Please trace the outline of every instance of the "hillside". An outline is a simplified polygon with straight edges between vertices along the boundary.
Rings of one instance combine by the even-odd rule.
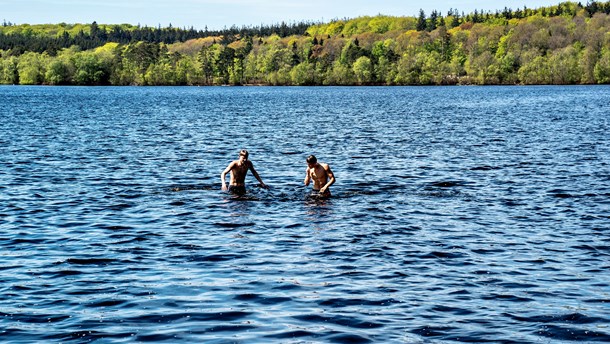
[[[128,25],[76,24],[34,25],[5,23],[0,29],[0,84],[93,85],[222,85],[226,84],[305,85],[444,85],[467,84],[581,84],[610,83],[610,2],[590,2],[585,5],[573,2],[564,2],[555,6],[532,9],[506,9],[485,13],[477,12],[466,14],[452,10],[444,16],[435,11],[427,15],[422,10],[418,17],[375,16],[332,21],[328,23],[306,23],[286,24],[264,27],[234,27],[220,31],[169,28],[151,28]]]

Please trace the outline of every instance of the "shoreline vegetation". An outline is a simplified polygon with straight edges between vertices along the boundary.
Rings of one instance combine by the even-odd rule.
[[[20,25],[4,22],[0,29],[0,84],[52,85],[307,85],[531,85],[610,84],[610,1],[589,3],[563,2],[558,5],[534,9],[522,8],[464,14],[452,9],[445,15],[435,11],[427,15],[422,9],[417,17],[377,16],[338,20],[322,23],[305,22],[254,27],[233,27],[215,31],[172,28],[153,28],[128,25],[74,24]]]

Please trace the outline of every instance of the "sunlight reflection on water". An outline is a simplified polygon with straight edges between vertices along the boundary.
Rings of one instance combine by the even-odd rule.
[[[1,338],[13,342],[38,341],[295,342],[368,342],[489,341],[510,343],[594,341],[610,341],[608,310],[608,212],[610,147],[608,137],[610,105],[608,87],[317,87],[171,88],[0,87],[3,125],[0,129],[0,240],[4,283],[0,290]],[[258,172],[271,190],[260,189],[249,175],[247,196],[239,198],[220,191],[219,174],[243,147],[248,149]],[[303,183],[306,156],[312,153],[331,165],[337,178],[329,200],[312,198]]]

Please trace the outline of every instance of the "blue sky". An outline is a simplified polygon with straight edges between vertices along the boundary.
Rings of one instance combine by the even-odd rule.
[[[440,0],[415,1],[401,0],[241,0],[0,0],[0,19],[17,24],[74,23],[89,23],[96,21],[100,24],[119,24],[123,23],[165,27],[171,24],[176,27],[194,27],[198,29],[220,29],[232,26],[270,24],[282,22],[315,21],[327,22],[332,19],[353,18],[358,16],[383,14],[401,16],[417,16],[421,7],[428,15],[433,9],[439,11],[444,15],[451,8],[467,13],[476,9],[493,11],[507,7],[514,9],[524,7],[533,8],[558,4],[563,0],[508,0],[490,1],[480,0],[462,1]]]

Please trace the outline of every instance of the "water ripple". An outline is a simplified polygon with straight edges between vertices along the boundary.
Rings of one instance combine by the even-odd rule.
[[[222,343],[233,342],[428,343],[455,342],[538,343],[609,342],[609,221],[610,101],[608,87],[374,87],[282,88],[264,87],[148,88],[16,87],[0,86],[3,124],[0,130],[0,272],[0,337],[7,342],[115,342]],[[248,148],[252,162],[269,189],[260,188],[250,175],[247,180],[248,192],[244,198],[221,192],[219,175],[241,148]],[[337,178],[330,200],[314,196],[302,183],[309,153],[330,164]]]

